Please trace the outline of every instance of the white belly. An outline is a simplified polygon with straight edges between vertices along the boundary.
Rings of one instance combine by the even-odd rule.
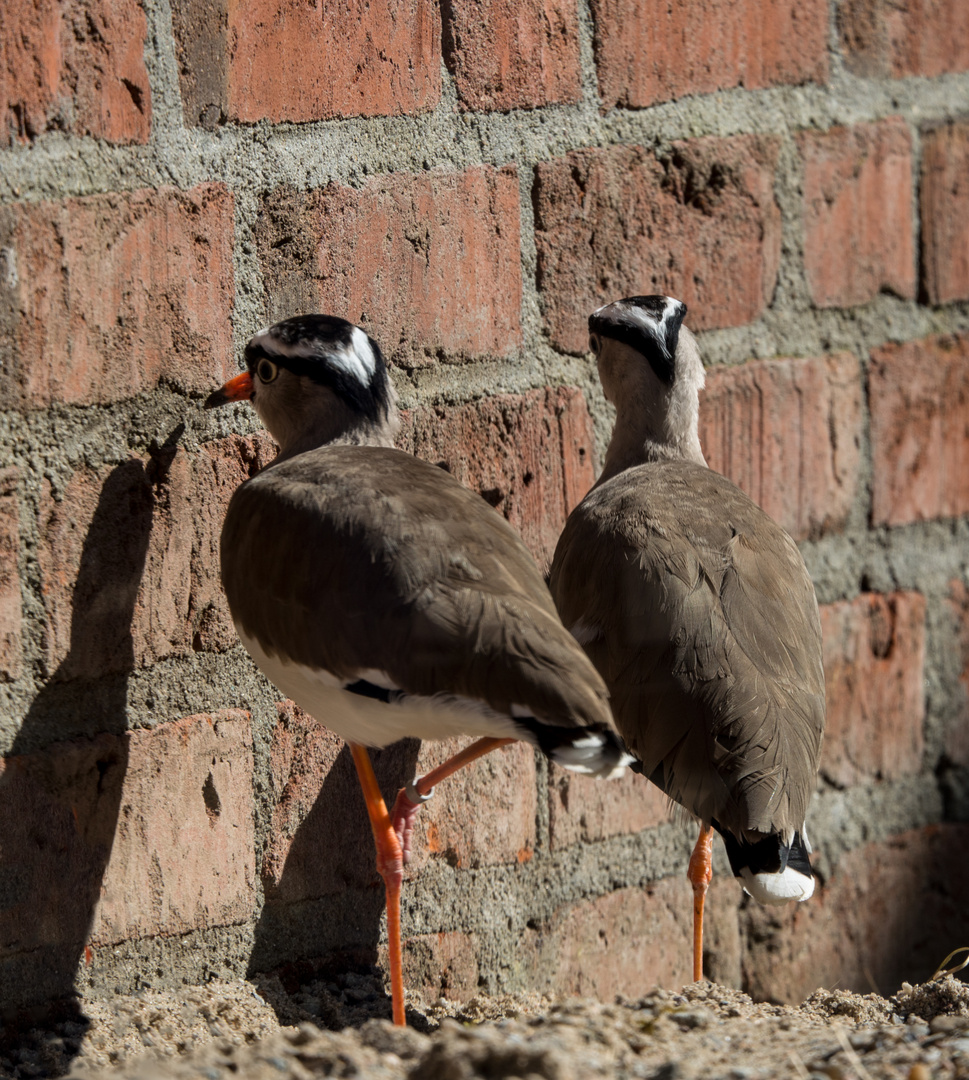
[[[282,693],[293,700],[316,720],[348,741],[368,746],[383,747],[408,736],[426,740],[444,739],[462,735],[522,738],[510,716],[501,715],[479,700],[443,694],[428,697],[408,696],[399,703],[387,703],[343,690],[347,682],[324,670],[286,662],[268,654],[237,625],[236,629],[243,644],[259,668]],[[383,672],[370,670],[358,672],[350,682],[363,679],[388,689],[395,687]]]

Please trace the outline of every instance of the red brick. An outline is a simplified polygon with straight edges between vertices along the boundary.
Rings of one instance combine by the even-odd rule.
[[[198,454],[160,453],[152,460],[133,459],[109,471],[78,470],[69,482],[62,498],[56,501],[45,483],[40,500],[38,560],[47,619],[45,639],[47,665],[60,679],[89,678],[143,666],[165,658],[231,647],[237,640],[219,583],[219,538],[227,503],[235,488],[274,456],[269,436],[232,437],[204,446]]]
[[[338,4],[316,2],[309,4],[288,0],[233,0],[227,4],[229,62],[227,76],[228,113],[231,119],[249,122],[311,121],[336,117],[402,115],[432,109],[440,99],[440,21],[434,0],[406,0],[393,6],[356,0]],[[209,19],[210,33],[218,33],[219,19]],[[191,9],[203,13],[204,0],[196,0]]]
[[[6,120],[0,135],[0,146],[31,140],[49,130],[60,130],[77,135],[89,135],[117,143],[146,143],[151,124],[151,93],[144,57],[147,26],[144,10],[137,0],[63,0],[6,0],[4,7],[5,32],[0,37],[0,103]]]
[[[349,885],[365,887],[380,881],[376,876],[374,843],[356,773],[345,742],[325,727],[325,716],[318,721],[289,700],[277,704],[279,721],[273,732],[270,756],[272,815],[261,871],[268,903],[286,903],[340,893]],[[380,758],[379,751],[371,751],[371,758]],[[391,797],[387,787],[384,798]]]
[[[35,754],[11,757],[0,763],[0,798],[5,826],[0,846],[0,866],[8,900],[0,911],[0,953],[24,952],[45,945],[106,945],[136,937],[169,934],[246,921],[254,911],[254,876],[251,726],[247,712],[228,710],[216,714],[195,716],[155,728],[55,745]]]
[[[940,126],[924,133],[920,191],[922,291],[932,305],[969,299],[969,123],[963,122]]]
[[[476,934],[455,931],[413,936],[402,941],[404,982],[408,992],[418,991],[423,994],[425,1002],[432,1002],[443,996],[450,1000],[465,1001],[479,994],[479,944]],[[378,949],[378,964],[386,970],[389,966],[386,946]]]
[[[591,487],[595,479],[593,426],[584,398],[578,389],[564,388],[532,390],[522,395],[498,395],[459,407],[426,407],[404,414],[398,446],[432,462],[443,462],[454,478],[483,496],[511,522],[541,565],[549,564],[566,518]]]
[[[17,491],[19,471],[13,467],[0,469],[0,677],[9,680],[16,680],[21,675],[23,658],[21,637],[22,605],[18,565],[20,549],[19,502]]]
[[[550,823],[550,846],[555,850],[581,842],[593,842],[614,836],[632,834],[670,819],[670,803],[663,792],[640,776],[627,771],[621,778],[606,782],[574,773],[550,764],[549,799]]]
[[[456,773],[437,786],[434,796],[418,814],[415,822],[414,847],[408,869],[416,873],[433,858],[443,858],[451,865],[464,869],[490,865],[530,862],[535,850],[537,796],[533,748],[526,743],[515,743],[493,752]],[[422,743],[414,775],[423,775],[469,743],[467,738]]]
[[[870,844],[849,853],[839,863],[833,877],[807,902],[774,909],[750,903],[742,912],[742,931],[747,941],[744,960],[745,990],[755,999],[798,1003],[819,987],[891,995],[905,979],[912,983],[924,982],[965,931],[965,897],[969,888],[969,861],[964,857],[969,843],[969,826],[939,825],[905,832],[885,842]]]
[[[122,792],[119,820],[90,937],[93,945],[160,933],[184,933],[190,930],[243,922],[253,913],[255,874],[252,735],[249,714],[241,710],[227,710],[211,715],[202,714],[129,735],[127,771]]]
[[[270,757],[273,815],[261,871],[269,900],[283,903],[337,893],[350,883],[365,887],[375,880],[374,846],[357,776],[343,740],[325,728],[326,717],[313,718],[289,700],[278,704],[279,722],[274,732]],[[530,861],[535,849],[537,800],[533,749],[520,743],[498,750],[444,781],[417,816],[408,875],[416,873],[436,856],[462,869]],[[416,741],[410,740],[383,751],[369,751],[389,807],[400,786],[443,761],[469,741],[465,739],[422,743],[418,754]]]
[[[458,0],[443,6],[446,38],[446,60],[453,73],[462,108],[480,110],[506,110],[560,103],[575,103],[581,99],[581,79],[579,51],[577,0],[477,0]]]
[[[776,85],[826,81],[828,72],[827,47],[828,6],[824,0],[799,3],[794,0],[774,0],[766,4],[756,0],[705,0],[701,3],[670,4],[663,0],[592,0],[596,32],[595,42],[602,107],[607,110],[616,106],[639,108],[691,94],[702,94],[738,86],[754,89]]]
[[[800,132],[797,141],[804,163],[804,262],[812,300],[820,308],[868,303],[882,290],[913,299],[916,287],[913,225],[912,139],[906,123],[898,117],[850,128],[834,128],[824,132]]]
[[[954,639],[962,696],[961,706],[947,728],[945,739],[945,752],[947,757],[957,765],[969,766],[969,589],[964,582],[954,578],[950,583],[948,600],[954,627]]]
[[[868,392],[871,417],[871,448],[873,464],[872,520],[875,525],[895,525],[969,513],[969,335],[950,337],[936,337],[876,348],[871,355]]]
[[[944,73],[969,70],[969,26],[963,0],[910,0],[904,4],[891,0],[847,0],[838,5],[838,25],[847,69],[853,73],[864,77],[899,78],[918,75],[935,77]]]
[[[667,878],[642,888],[623,888],[596,899],[581,901],[556,911],[549,923],[526,935],[517,953],[529,972],[529,985],[537,989],[579,995],[607,1002],[619,994],[635,998],[657,985],[675,990],[692,980],[692,939],[693,909],[692,890],[684,875]],[[716,876],[708,893],[705,950],[709,955],[706,970],[720,981],[737,985],[740,965],[736,910],[741,890],[733,880]]]
[[[925,598],[917,592],[899,592],[889,595],[865,594],[852,601],[821,606],[827,717],[821,774],[843,788],[873,779],[888,780],[920,772],[924,740],[923,727],[925,715],[923,676],[925,653]]]
[[[0,325],[10,326],[9,340],[0,352],[0,392],[9,406],[19,408],[47,407],[56,402],[86,404],[115,401],[148,390],[163,382],[185,391],[204,392],[233,371],[231,323],[233,300],[233,199],[224,186],[212,183],[184,192],[172,188],[71,199],[58,203],[13,204],[0,210],[0,246],[6,247],[15,285],[0,298]]]
[[[547,325],[554,345],[577,354],[587,350],[587,314],[600,305],[630,294],[665,293],[679,297],[692,308],[687,322],[695,329],[740,325],[758,317],[770,301],[777,277],[781,239],[780,212],[772,194],[778,142],[769,138],[738,136],[726,139],[706,138],[673,144],[670,154],[660,160],[641,147],[629,146],[582,150],[537,166],[534,196],[538,275]]]
[[[279,187],[265,199],[255,229],[270,314],[275,319],[310,310],[324,310],[363,324],[393,361],[410,366],[422,362],[425,354],[463,357],[487,354],[507,357],[522,345],[518,178],[515,169],[477,166],[460,173],[435,170],[419,175],[398,173],[377,178],[358,190],[333,184],[307,193]]]
[[[708,372],[700,409],[700,441],[710,467],[730,478],[796,539],[812,538],[843,529],[858,491],[860,455],[862,392],[858,360],[849,353],[840,353],[822,357],[757,361],[734,367],[715,368]]]

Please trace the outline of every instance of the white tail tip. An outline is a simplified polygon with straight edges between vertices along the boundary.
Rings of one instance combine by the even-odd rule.
[[[749,868],[744,868],[741,873],[744,889],[760,903],[770,905],[779,905],[794,900],[802,902],[813,896],[815,885],[814,875],[807,875],[789,866],[781,873],[752,873]]]

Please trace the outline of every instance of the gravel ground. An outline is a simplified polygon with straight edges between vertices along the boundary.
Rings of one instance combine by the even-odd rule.
[[[913,988],[906,984],[891,998],[820,989],[799,1007],[754,1003],[744,993],[704,982],[688,986],[679,993],[656,989],[640,999],[602,1003],[586,999],[525,995],[423,1004],[415,994],[408,999],[410,1028],[396,1030],[386,1018],[390,1007],[377,971],[308,985],[289,995],[278,981],[219,983],[168,993],[153,992],[82,1003],[83,1012],[43,1028],[7,1027],[0,1043],[0,1075],[21,1078],[67,1075],[79,1078],[159,1080],[305,1080],[316,1077],[366,1077],[375,1080],[465,1080],[472,1077],[571,1080],[590,1077],[751,1080],[781,1077],[839,1080],[850,1078],[969,1078],[969,985],[951,976]]]

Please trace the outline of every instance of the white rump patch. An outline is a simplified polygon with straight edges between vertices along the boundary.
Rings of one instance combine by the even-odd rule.
[[[813,875],[807,876],[789,865],[782,873],[752,873],[748,867],[743,868],[741,875],[745,891],[760,903],[768,905],[779,905],[794,900],[802,902],[810,898],[814,892],[815,882]]]
[[[595,733],[591,733],[575,740],[572,744],[558,746],[550,755],[555,762],[568,770],[581,774],[595,776],[601,779],[615,779],[622,775],[626,768],[635,760],[632,755],[624,753],[611,765],[601,750],[606,743],[605,737]]]
[[[335,676],[332,672],[286,661],[266,651],[236,623],[240,640],[259,668],[284,695],[292,699],[316,720],[346,740],[373,747],[383,747],[408,736],[431,741],[463,735],[520,738],[520,732],[512,719],[493,710],[485,702],[447,694],[429,696],[407,695],[398,702],[387,703],[343,690],[345,686],[362,679],[389,690],[398,689],[385,672],[375,669],[362,669],[349,678]]]

